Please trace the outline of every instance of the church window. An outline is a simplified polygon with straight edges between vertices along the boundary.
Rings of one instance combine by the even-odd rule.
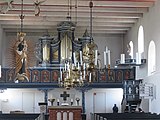
[[[156,68],[155,69],[156,61],[156,50],[154,41],[151,41],[149,45],[148,54],[148,76],[153,74],[155,72]]]
[[[143,53],[144,51],[144,31],[143,26],[141,26],[139,27],[138,36],[138,53]]]

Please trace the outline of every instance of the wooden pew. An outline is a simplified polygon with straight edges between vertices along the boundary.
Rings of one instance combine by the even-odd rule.
[[[41,114],[0,114],[0,120],[36,120],[39,116]]]
[[[160,115],[148,113],[94,113],[94,118],[93,116],[94,120],[160,120]]]

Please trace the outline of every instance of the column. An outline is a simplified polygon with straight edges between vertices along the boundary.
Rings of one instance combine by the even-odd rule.
[[[85,106],[85,90],[82,90],[82,112],[84,115],[86,111]]]

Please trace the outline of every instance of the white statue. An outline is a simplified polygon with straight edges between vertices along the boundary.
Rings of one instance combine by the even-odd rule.
[[[127,50],[128,48],[127,52],[131,58],[131,47],[128,43],[127,45]]]

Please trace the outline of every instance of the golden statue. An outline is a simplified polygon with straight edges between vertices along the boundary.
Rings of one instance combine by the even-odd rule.
[[[16,76],[15,80],[28,81],[28,73],[26,67],[27,69],[27,49],[28,45],[27,44],[25,39],[24,41],[24,36],[25,38],[26,34],[21,32],[17,34],[17,37],[18,39],[15,45],[15,49],[16,63],[15,70]]]

